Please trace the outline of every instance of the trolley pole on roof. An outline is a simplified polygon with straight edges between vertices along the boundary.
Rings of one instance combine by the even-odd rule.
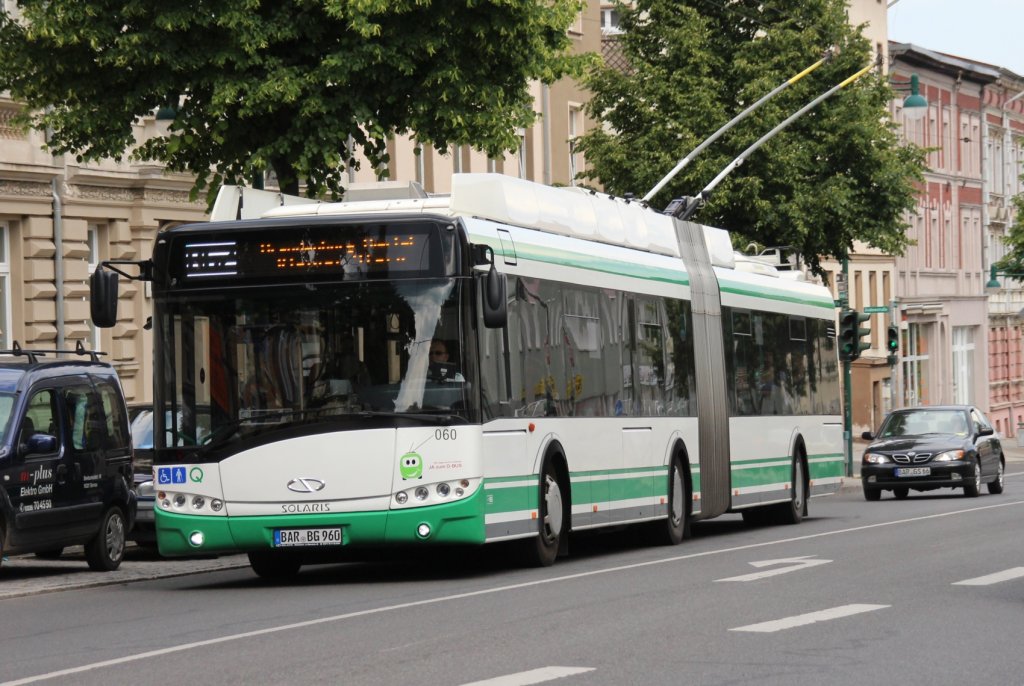
[[[664,177],[641,199],[647,203],[680,171],[684,168],[708,146],[765,103],[802,78],[830,60],[835,53],[835,48],[830,47],[824,53],[821,59],[781,84],[748,107],[719,129],[678,162],[676,166]]]
[[[706,199],[722,180],[738,167],[754,152],[764,144],[820,103],[841,89],[860,78],[875,66],[875,61],[868,65],[822,94],[788,117],[746,149],[728,165],[696,196],[674,200],[663,212],[682,220],[688,220],[703,204]]]

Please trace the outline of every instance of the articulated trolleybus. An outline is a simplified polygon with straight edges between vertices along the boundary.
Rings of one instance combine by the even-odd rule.
[[[246,551],[257,575],[292,576],[303,563],[336,559],[359,548],[513,541],[533,564],[548,565],[567,550],[568,532],[641,523],[669,543],[680,543],[692,521],[740,511],[747,518],[796,523],[807,513],[807,498],[837,491],[844,473],[833,299],[821,286],[746,269],[724,231],[678,220],[639,205],[581,189],[552,188],[496,174],[455,174],[450,196],[334,203],[299,202],[273,193],[227,188],[214,208],[214,222],[176,227],[158,234],[152,260],[133,263],[141,273],[129,274],[108,261],[93,279],[93,315],[100,325],[116,322],[117,273],[153,281],[155,349],[155,513],[159,550],[165,556]],[[269,196],[279,206],[246,219]]]

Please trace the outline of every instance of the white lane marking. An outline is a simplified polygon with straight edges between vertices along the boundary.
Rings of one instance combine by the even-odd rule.
[[[227,642],[342,621],[349,619],[438,604],[468,598],[518,590],[676,562],[797,542],[862,531],[1007,507],[1024,505],[1024,500],[1020,500],[898,520],[893,520],[855,527],[701,552],[624,565],[478,590],[385,606],[271,627],[163,648],[0,683],[0,686],[17,686],[147,659]]]
[[[850,604],[824,610],[761,623],[734,628],[729,631],[770,633],[807,625],[819,622],[827,621],[891,607],[890,605],[857,604]]]
[[[802,557],[787,558],[750,562],[751,565],[758,568],[775,565],[788,564],[789,566],[737,576],[714,580],[718,582],[734,581],[743,582],[753,581],[829,563],[833,560],[817,559],[809,559],[813,556],[800,556]]]
[[[952,585],[977,586],[984,586],[1024,577],[1024,567],[1017,567],[983,576],[952,583]]]
[[[578,674],[594,671],[594,668],[551,666],[469,683],[462,686],[527,686],[533,684],[537,684]]]

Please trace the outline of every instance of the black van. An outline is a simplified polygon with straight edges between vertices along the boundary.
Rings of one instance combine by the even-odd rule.
[[[98,354],[85,351],[80,342],[74,351],[23,350],[15,342],[13,349],[0,352],[0,545],[2,554],[36,553],[41,556],[58,556],[65,546],[84,544],[89,568],[110,572],[119,566],[124,556],[126,535],[134,523],[137,497],[133,489],[132,455],[125,400],[117,375],[110,365],[99,361]],[[47,357],[72,354],[78,359]]]

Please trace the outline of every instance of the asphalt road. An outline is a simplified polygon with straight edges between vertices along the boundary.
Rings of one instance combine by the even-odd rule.
[[[676,547],[649,546],[635,530],[573,539],[572,555],[548,569],[518,569],[500,549],[440,553],[429,557],[309,567],[290,585],[261,584],[236,558],[152,564],[194,565],[196,573],[0,599],[3,683],[107,684],[157,680],[188,683],[481,684],[512,686],[556,680],[560,684],[734,684],[1021,683],[1024,585],[1024,461],[1010,462],[1005,494],[967,500],[957,491],[941,491],[867,504],[855,481],[838,495],[812,501],[811,517],[798,526],[750,528],[735,515],[696,525],[693,538]],[[16,559],[4,569],[1,585],[21,581]],[[106,577],[95,573],[61,571],[55,575]],[[202,563],[228,567],[201,571]],[[60,565],[77,563],[70,555]]]

